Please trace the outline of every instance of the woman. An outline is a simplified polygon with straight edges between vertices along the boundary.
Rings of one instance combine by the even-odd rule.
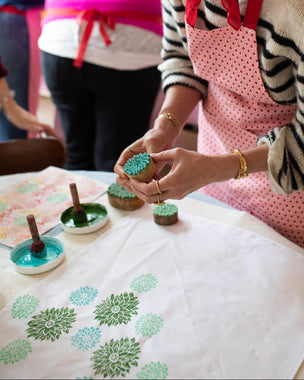
[[[3,108],[3,111],[7,119],[16,127],[21,130],[26,131],[31,131],[39,136],[43,133],[50,136],[56,136],[52,127],[48,124],[42,123],[32,114],[23,108],[18,105],[14,99],[14,92],[10,90],[8,84],[6,80],[7,73],[8,73],[6,69],[3,65],[0,57],[0,112]]]
[[[161,76],[156,66],[162,61],[160,56],[162,32],[161,5],[159,0],[80,0],[76,1],[62,0],[46,0],[42,31],[39,41],[39,46],[42,51],[42,67],[45,80],[59,114],[67,148],[67,159],[65,168],[75,170],[97,170],[112,171],[115,164],[122,150],[133,141],[141,136],[148,129],[151,114],[156,96],[159,90]]]
[[[165,94],[165,99],[159,116],[155,122],[154,128],[125,150],[115,166],[116,173],[120,176],[117,181],[147,202],[152,203],[156,201],[158,192],[154,182],[146,184],[127,179],[123,172],[123,165],[134,152],[148,151],[159,168],[168,161],[173,163],[170,173],[159,181],[161,200],[180,199],[193,191],[198,190],[240,209],[251,213],[297,244],[304,247],[304,229],[303,224],[304,202],[303,186],[304,178],[304,53],[303,26],[303,3],[297,0],[250,0],[246,1],[226,0],[163,0],[164,35],[163,54],[164,61],[160,66]],[[198,153],[172,148],[189,114],[198,101],[200,104],[198,146]]]
[[[1,27],[0,40],[0,50],[3,63],[9,72],[9,76],[7,80],[9,87],[15,91],[16,95],[16,101],[23,109],[27,110],[32,114],[36,114],[38,106],[40,82],[41,80],[40,57],[40,52],[37,43],[38,38],[40,34],[41,13],[44,4],[44,0],[0,0],[0,23]],[[27,138],[27,130],[18,128],[6,118],[5,114],[0,114],[0,141],[3,141],[16,138]]]

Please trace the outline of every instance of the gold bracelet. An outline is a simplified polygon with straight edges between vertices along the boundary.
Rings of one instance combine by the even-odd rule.
[[[157,120],[159,118],[166,118],[171,121],[174,126],[177,130],[178,131],[178,135],[180,135],[181,131],[182,130],[180,121],[173,115],[172,114],[168,112],[163,112],[165,113],[161,113],[157,116]]]
[[[247,163],[245,158],[241,152],[237,149],[235,149],[230,152],[231,153],[235,154],[238,156],[240,163],[240,168],[238,174],[234,179],[239,179],[244,178],[248,176],[248,172]]]

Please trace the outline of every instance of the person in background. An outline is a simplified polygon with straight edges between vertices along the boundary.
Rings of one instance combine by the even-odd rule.
[[[38,136],[42,136],[44,132],[46,135],[56,137],[56,135],[53,129],[50,125],[40,122],[35,115],[32,114],[17,104],[14,98],[15,95],[13,91],[9,89],[8,83],[6,77],[8,73],[5,67],[4,67],[0,57],[0,112],[2,109],[4,114],[11,124],[22,131],[30,131],[34,133]]]
[[[196,190],[213,197],[238,209],[246,211],[257,217],[290,240],[304,248],[304,91],[304,25],[303,2],[290,0],[163,0],[164,37],[162,54],[163,62],[160,66],[165,94],[164,102],[153,128],[123,151],[114,170],[119,175],[117,182],[147,202],[152,203],[158,200],[179,199]],[[173,163],[170,172],[157,182],[143,183],[127,178],[123,170],[124,163],[135,153],[143,151],[150,153],[159,170],[167,162]],[[198,153],[173,147],[190,113],[199,101],[199,116]]]
[[[31,114],[36,114],[38,104],[41,75],[40,62],[40,52],[37,43],[41,28],[41,13],[44,4],[44,0],[0,0],[0,23],[1,27],[0,38],[0,49],[2,61],[9,73],[7,80],[9,87],[16,92],[16,101],[23,109],[28,110]],[[27,130],[17,128],[7,118],[4,113],[0,113],[0,141],[17,138],[27,138]]]
[[[67,0],[46,0],[45,5],[45,12],[42,24],[42,32],[38,42],[42,53],[42,68],[44,77],[59,114],[67,148],[67,158],[65,169],[75,169],[112,171],[121,151],[130,143],[141,136],[148,128],[153,105],[160,86],[160,73],[156,67],[161,61],[160,53],[161,49],[162,25],[160,0],[106,0],[96,1],[80,0],[71,2]]]

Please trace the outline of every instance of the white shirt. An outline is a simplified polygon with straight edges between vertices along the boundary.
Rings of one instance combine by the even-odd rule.
[[[90,38],[86,47],[85,54],[83,60],[90,63],[119,70],[136,70],[158,65],[162,61],[160,56],[162,41],[162,37],[155,33],[135,26],[122,24],[116,24],[114,31],[109,29],[105,24],[106,31],[112,42],[109,46],[105,46],[99,30],[99,23],[95,20]],[[78,53],[79,46],[84,27],[79,27],[75,19],[64,19],[49,22],[43,26],[41,35],[38,41],[38,45],[41,50],[48,53],[67,58],[75,59]]]

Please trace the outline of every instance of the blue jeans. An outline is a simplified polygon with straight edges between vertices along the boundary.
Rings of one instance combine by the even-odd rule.
[[[1,28],[0,35],[0,53],[3,64],[8,71],[8,75],[6,78],[10,89],[15,90],[16,94],[15,100],[23,108],[28,109],[28,89],[29,67],[29,38],[26,19],[25,16],[4,12],[0,12],[0,24]],[[0,112],[0,141],[18,138],[26,138],[27,134],[27,131],[18,129],[8,121],[3,112]]]
[[[155,99],[159,89],[161,77],[159,70],[155,67],[139,70],[121,71],[95,65],[84,62],[80,69],[73,66],[73,60],[42,52],[41,61],[44,78],[58,111],[67,149],[67,157],[65,168],[71,170],[93,170],[112,171],[115,164],[123,149],[141,137],[147,131]]]

